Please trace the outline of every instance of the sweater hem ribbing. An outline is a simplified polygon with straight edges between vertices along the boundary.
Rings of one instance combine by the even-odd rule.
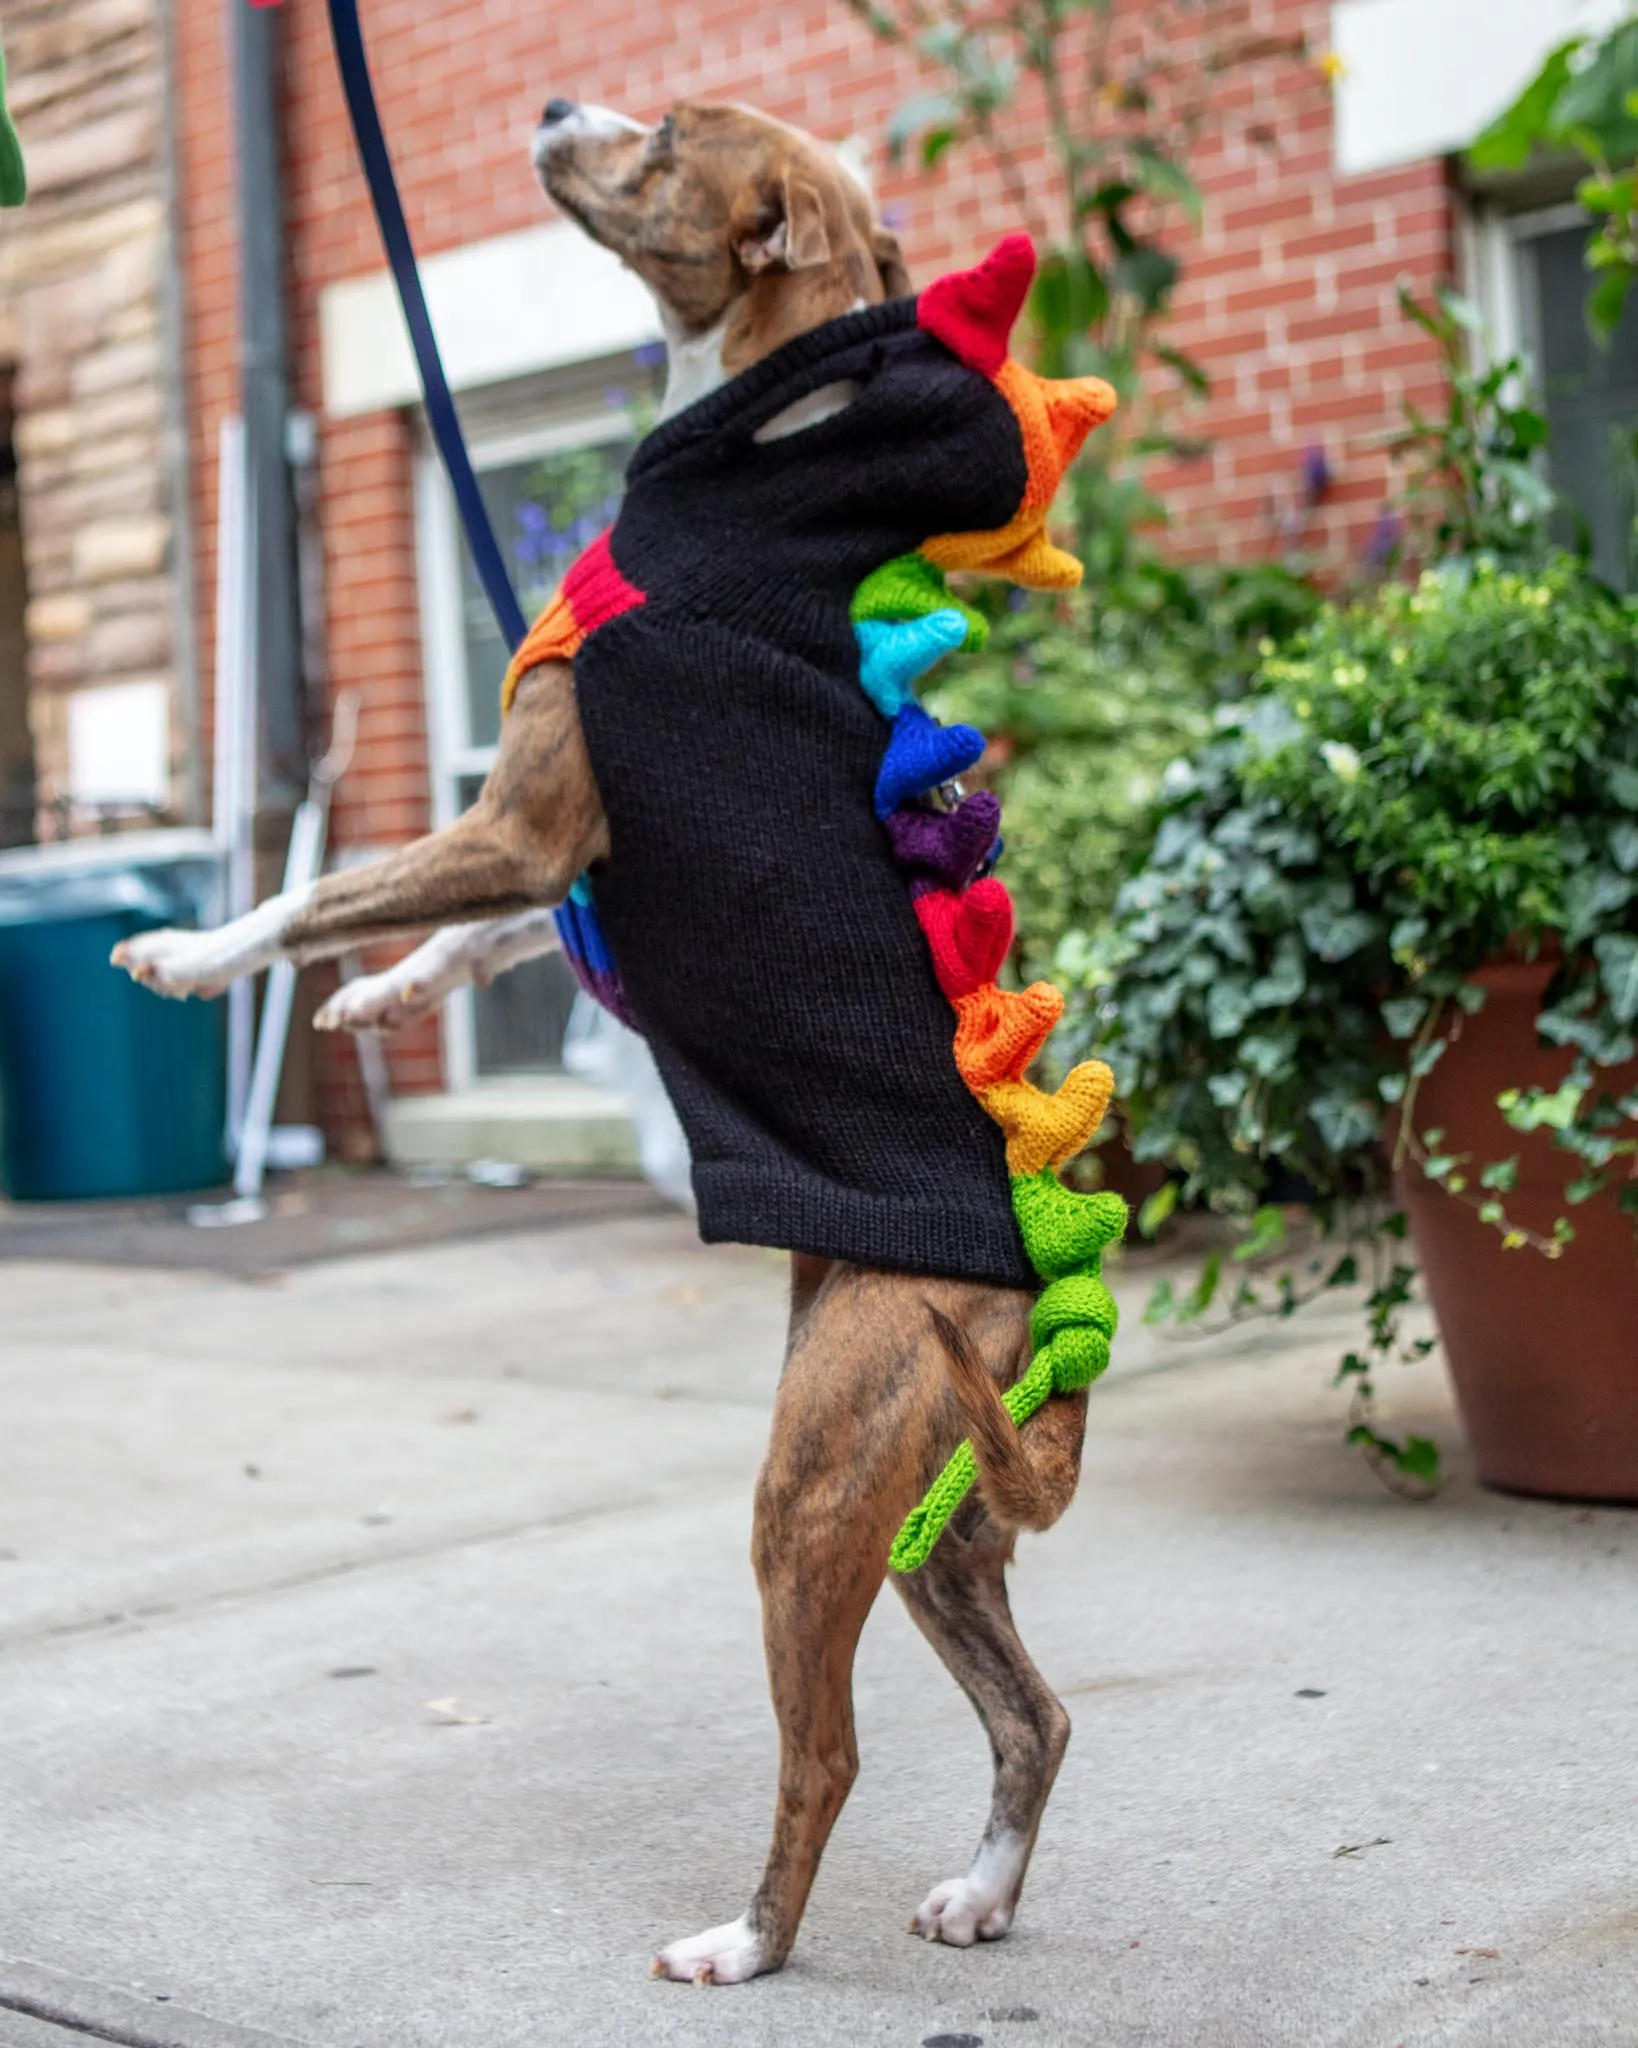
[[[926,1204],[869,1194],[833,1183],[785,1177],[738,1162],[696,1164],[693,1175],[700,1237],[707,1243],[730,1242],[765,1246],[843,1260],[865,1267],[998,1285],[1038,1293],[1040,1282],[1029,1262],[1011,1209],[997,1205],[965,1206],[946,1200]]]

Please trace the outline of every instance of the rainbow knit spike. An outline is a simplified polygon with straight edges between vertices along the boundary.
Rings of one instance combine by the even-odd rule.
[[[877,782],[876,806],[908,878],[937,979],[957,1014],[953,1056],[962,1080],[1006,1134],[1014,1210],[1029,1259],[1046,1285],[1031,1320],[1033,1362],[1002,1400],[1019,1426],[1051,1395],[1079,1392],[1106,1367],[1116,1318],[1114,1301],[1101,1277],[1101,1253],[1125,1229],[1126,1207],[1112,1194],[1078,1195],[1064,1188],[1052,1169],[1081,1151],[1101,1125],[1114,1084],[1108,1067],[1094,1060],[1077,1066],[1051,1095],[1025,1077],[1062,1011],[1062,997],[1046,983],[1008,991],[996,979],[1013,944],[1013,907],[1001,882],[980,874],[1000,816],[993,797],[981,791],[953,808],[929,808],[916,799],[973,763],[984,743],[972,728],[938,726],[914,699],[913,683],[939,656],[975,641],[970,614],[948,593],[945,570],[997,573],[1029,588],[1070,588],[1080,580],[1080,564],[1053,545],[1046,527],[1061,481],[1089,431],[1113,412],[1116,394],[1100,379],[1044,381],[1008,356],[1008,338],[1034,278],[1034,252],[1027,237],[1015,234],[975,268],[936,281],[918,300],[917,323],[995,387],[1017,420],[1026,463],[1026,488],[1013,518],[994,531],[936,536],[867,577],[852,602],[862,688],[893,728]],[[899,1533],[890,1561],[901,1572],[922,1564],[978,1472],[972,1446],[964,1442]]]

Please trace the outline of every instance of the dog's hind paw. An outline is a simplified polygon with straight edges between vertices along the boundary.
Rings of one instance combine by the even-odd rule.
[[[705,1985],[740,1983],[776,1965],[765,1959],[762,1943],[750,1926],[747,1915],[738,1920],[706,1931],[691,1939],[672,1944],[655,1956],[650,1972],[652,1977]]]
[[[930,1892],[909,1923],[909,1931],[931,1941],[964,1948],[976,1942],[1000,1939],[1010,1931],[1014,1909],[1012,1901],[997,1899],[991,1892],[975,1883],[971,1875],[943,1882]]]
[[[1002,1829],[986,1835],[967,1874],[934,1887],[909,1923],[909,1931],[932,1941],[963,1947],[1004,1937],[1011,1928],[1028,1861],[1028,1845],[1010,1830]]]

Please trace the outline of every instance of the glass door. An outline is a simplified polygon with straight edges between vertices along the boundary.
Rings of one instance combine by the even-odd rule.
[[[539,615],[579,552],[612,522],[618,508],[625,467],[638,434],[630,409],[608,406],[576,417],[541,420],[535,427],[475,442],[472,452],[480,486],[526,616]],[[448,487],[435,456],[424,457],[418,481],[422,608],[431,711],[435,807],[440,825],[450,821],[473,803],[494,756],[500,731],[500,689],[508,658],[461,533]],[[554,954],[521,966],[487,989],[471,991],[446,1006],[446,1067],[455,1088],[487,1077],[560,1071],[562,1038],[577,984],[562,957]]]

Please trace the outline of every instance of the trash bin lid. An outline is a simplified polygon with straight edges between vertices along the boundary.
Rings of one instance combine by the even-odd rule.
[[[44,877],[93,874],[169,865],[179,862],[220,861],[222,851],[210,832],[202,828],[177,828],[86,837],[0,851],[0,883]]]
[[[194,925],[214,919],[221,872],[221,853],[208,831],[190,829],[111,835],[0,852],[0,926],[47,923],[96,916],[126,910],[162,921]]]

